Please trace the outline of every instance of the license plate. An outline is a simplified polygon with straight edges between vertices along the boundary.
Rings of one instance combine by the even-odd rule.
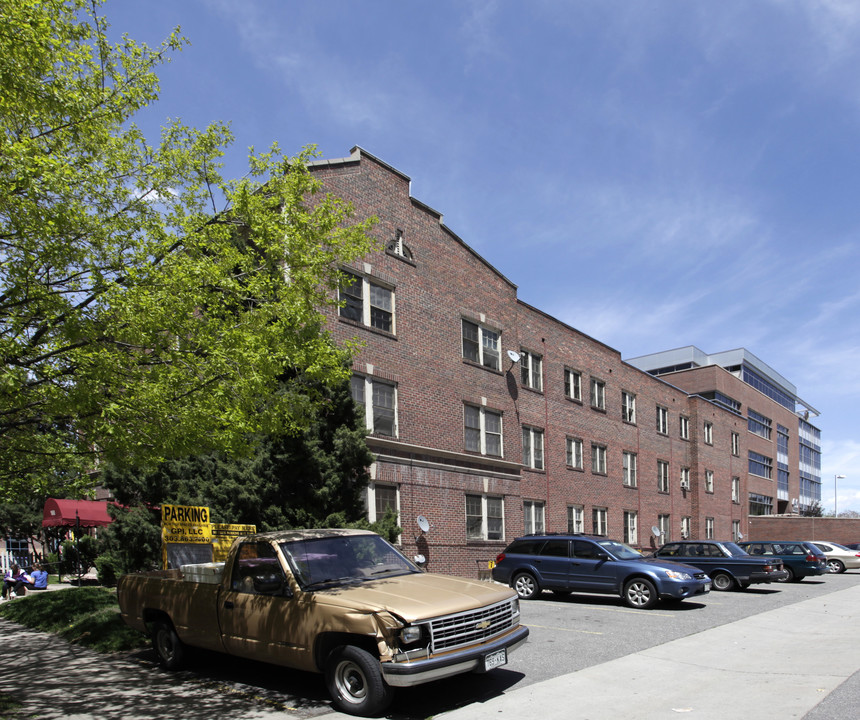
[[[506,664],[507,660],[506,649],[502,649],[488,654],[484,657],[484,669],[487,671]]]
[[[710,592],[711,588],[711,583],[705,583],[704,588],[704,592]]]

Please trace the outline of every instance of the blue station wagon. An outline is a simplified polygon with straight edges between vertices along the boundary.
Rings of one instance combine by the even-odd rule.
[[[659,600],[679,600],[708,593],[712,584],[705,573],[697,568],[679,563],[648,558],[626,544],[603,537],[579,535],[533,535],[515,539],[496,559],[492,574],[494,580],[512,586],[522,600],[535,598],[545,589],[561,595],[576,592],[611,594],[620,596],[628,606],[640,609],[652,608]]]

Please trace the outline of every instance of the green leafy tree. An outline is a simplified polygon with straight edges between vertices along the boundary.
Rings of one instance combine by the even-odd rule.
[[[197,130],[169,121],[158,143],[150,146],[133,122],[134,113],[158,99],[157,68],[186,42],[176,32],[154,49],[128,38],[111,45],[98,0],[20,0],[0,3],[0,356],[0,501],[24,492],[77,494],[92,485],[88,472],[104,460],[133,468],[216,448],[225,455],[246,453],[254,437],[302,432],[313,415],[315,396],[286,387],[276,394],[269,390],[287,373],[300,373],[324,385],[346,378],[343,355],[325,331],[320,309],[334,300],[340,264],[364,255],[372,246],[369,222],[353,223],[351,206],[325,195],[306,169],[314,149],[284,159],[277,148],[250,156],[248,176],[232,182],[221,177],[219,159],[232,137],[223,123]]]

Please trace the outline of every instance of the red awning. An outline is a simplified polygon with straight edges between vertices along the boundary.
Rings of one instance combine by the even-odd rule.
[[[81,527],[92,527],[108,525],[113,521],[107,510],[107,501],[56,499],[51,499],[46,500],[43,513],[43,527],[62,526],[75,526],[79,519]]]

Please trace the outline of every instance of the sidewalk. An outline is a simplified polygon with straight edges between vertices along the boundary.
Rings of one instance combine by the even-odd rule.
[[[526,715],[547,720],[629,718],[633,720],[666,719],[685,713],[698,720],[719,720],[740,715],[753,718],[802,718],[812,711],[812,715],[829,720],[854,720],[860,712],[860,585],[845,590],[777,609],[674,641],[603,664],[506,693],[487,701],[439,715],[444,720],[484,720],[488,717],[518,719]],[[836,690],[839,694],[822,714],[812,710]]]

